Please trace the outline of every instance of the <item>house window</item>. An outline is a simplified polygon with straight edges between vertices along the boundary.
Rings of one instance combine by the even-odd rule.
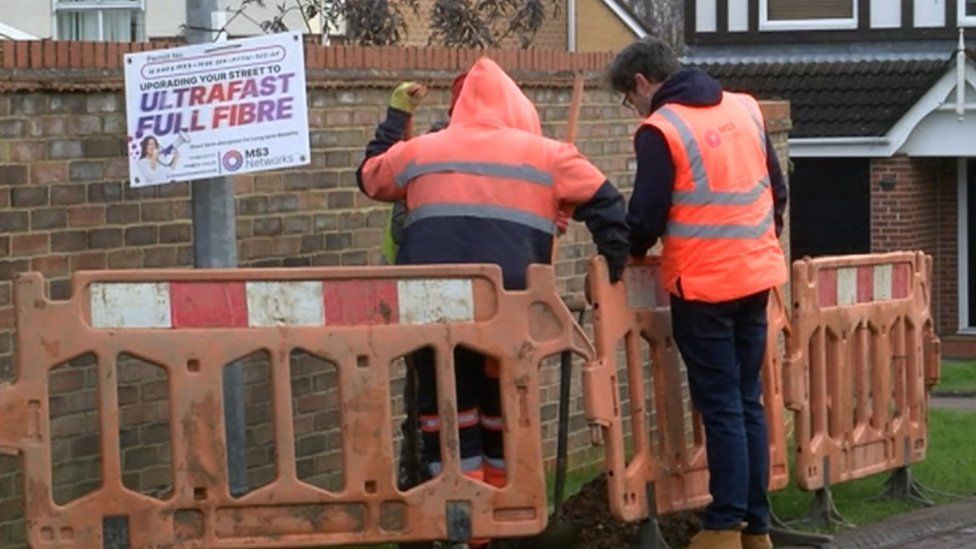
[[[814,3],[807,0],[760,0],[760,29],[772,31],[853,29],[858,28],[856,2],[852,0],[822,0]]]
[[[976,26],[976,0],[959,0],[959,7],[958,11],[959,15],[959,24],[967,26]]]
[[[145,41],[145,0],[53,0],[55,35],[60,40],[107,41],[122,42]]]

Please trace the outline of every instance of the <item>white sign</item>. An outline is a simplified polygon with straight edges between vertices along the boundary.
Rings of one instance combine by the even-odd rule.
[[[303,41],[300,33],[285,33],[268,36],[125,55],[125,73],[130,184],[136,187],[275,169],[308,164],[310,159]]]

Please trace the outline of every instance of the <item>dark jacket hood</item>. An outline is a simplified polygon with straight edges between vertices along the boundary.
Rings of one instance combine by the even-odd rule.
[[[687,68],[678,71],[666,80],[662,87],[657,91],[652,99],[652,112],[669,103],[674,103],[696,107],[718,106],[722,99],[722,88],[719,82],[700,69],[694,68]]]

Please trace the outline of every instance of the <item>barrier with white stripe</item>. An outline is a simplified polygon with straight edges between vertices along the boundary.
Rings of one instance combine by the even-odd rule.
[[[90,288],[91,325],[95,328],[238,328],[320,326],[328,325],[345,326],[380,324],[418,325],[448,322],[469,322],[475,319],[472,281],[468,279],[424,279],[408,280],[379,279],[375,280],[339,280],[335,281],[285,280],[216,282],[93,282]]]
[[[505,292],[498,265],[432,265],[392,267],[79,272],[73,275],[70,300],[48,301],[40,274],[24,273],[15,279],[18,379],[0,387],[0,450],[22,454],[28,543],[33,547],[84,549],[104,546],[104,524],[126,522],[130,547],[222,548],[315,546],[530,536],[543,530],[547,520],[538,373],[542,361],[567,351],[589,359],[593,348],[557,293],[554,269],[535,265],[527,272],[528,288]],[[59,507],[52,502],[52,453],[49,373],[83,354],[97,359],[97,435],[102,461],[102,483],[88,495]],[[123,485],[119,391],[119,356],[135,356],[167,372],[173,493],[164,500],[146,497]],[[275,480],[239,498],[230,495],[222,397],[224,367],[257,353],[268,355],[274,447]],[[438,415],[448,428],[440,429],[443,468],[435,478],[404,493],[397,488],[390,390],[396,362],[420,348],[431,348],[435,357]],[[456,425],[478,423],[480,417],[457,412],[453,357],[460,346],[485,354],[499,365],[498,385],[504,396],[499,426],[503,432],[507,484],[499,489],[464,476],[456,434]],[[290,357],[296,351],[334,364],[341,454],[342,491],[329,491],[300,480]]]
[[[894,253],[798,260],[793,267],[794,330],[785,367],[784,388],[787,406],[795,411],[796,468],[799,487],[811,490],[899,468],[924,459],[927,446],[928,389],[938,380],[939,348],[931,317],[932,258],[921,253]]]

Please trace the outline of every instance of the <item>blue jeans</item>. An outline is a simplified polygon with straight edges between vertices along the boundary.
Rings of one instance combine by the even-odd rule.
[[[708,303],[685,300],[671,295],[671,309],[674,337],[686,365],[692,402],[703,418],[710,476],[709,489],[713,499],[706,512],[705,529],[712,530],[736,529],[746,521],[745,534],[763,534],[769,531],[769,506],[767,495],[769,460],[768,437],[762,402],[761,370],[767,339],[767,314],[768,290],[751,296],[722,303]]]

